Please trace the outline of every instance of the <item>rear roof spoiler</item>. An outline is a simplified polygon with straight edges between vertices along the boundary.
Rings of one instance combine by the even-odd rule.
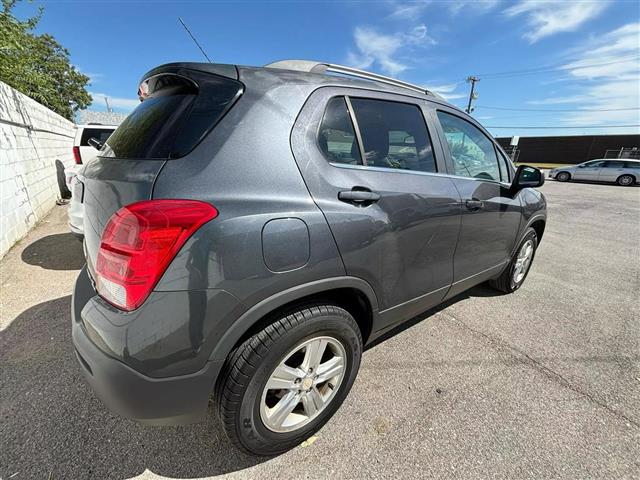
[[[193,62],[175,62],[161,65],[149,71],[143,75],[138,84],[138,89],[137,93],[141,102],[148,97],[147,91],[149,83],[153,77],[157,77],[165,75],[175,75],[179,77],[185,78],[184,70],[188,70],[201,72],[229,78],[237,81],[239,77],[237,69],[234,65]],[[197,87],[194,81],[190,80],[193,85]]]
[[[238,71],[235,65],[194,62],[175,62],[161,65],[149,71],[142,76],[139,83],[141,83],[149,77],[164,73],[172,73],[177,74],[180,70],[185,69],[193,70],[225,77],[235,80],[239,79]]]

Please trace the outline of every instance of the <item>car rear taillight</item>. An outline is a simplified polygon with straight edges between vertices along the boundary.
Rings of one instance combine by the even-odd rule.
[[[74,146],[72,150],[73,150],[73,154],[75,163],[79,165],[82,164],[82,158],[81,160],[80,150],[79,146]]]
[[[122,208],[112,215],[103,232],[96,264],[96,289],[101,296],[118,308],[128,311],[138,308],[145,300],[177,253],[192,234],[205,223],[213,219],[218,215],[218,211],[210,204],[192,200],[164,200],[160,199],[138,202]]]

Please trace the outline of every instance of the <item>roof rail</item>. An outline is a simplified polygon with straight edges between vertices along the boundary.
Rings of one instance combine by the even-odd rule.
[[[418,93],[436,96],[434,93],[423,87],[389,77],[351,67],[323,62],[319,62],[307,60],[283,60],[265,65],[266,68],[274,68],[322,74],[328,72],[336,73],[373,81],[411,90]]]

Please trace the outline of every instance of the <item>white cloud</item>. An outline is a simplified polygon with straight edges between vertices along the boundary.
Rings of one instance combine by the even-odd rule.
[[[403,2],[391,2],[392,11],[389,17],[400,19],[404,19],[411,20],[415,19],[420,16],[429,4],[430,2],[427,0],[412,2],[407,3]]]
[[[463,12],[464,11],[468,11],[476,13],[480,12],[480,13],[488,11],[494,8],[499,4],[501,0],[452,0],[446,3],[451,13],[455,15]]]
[[[106,107],[105,96],[108,100],[109,104],[112,108],[120,109],[121,110],[130,111],[140,104],[139,99],[116,97],[111,96],[103,93],[89,92],[93,99],[93,105],[98,104],[102,106]]]
[[[406,60],[397,53],[401,52],[405,55],[414,47],[433,45],[437,42],[427,34],[427,26],[419,25],[407,32],[399,32],[391,34],[385,34],[368,27],[356,27],[354,34],[355,44],[357,51],[349,51],[346,62],[357,68],[369,68],[376,65],[385,73],[396,76],[409,68]]]
[[[455,93],[456,88],[458,87],[459,83],[448,83],[450,84],[432,85],[428,85],[424,87],[433,92],[438,94],[447,100],[451,100],[463,98],[466,98],[467,95],[462,93]]]
[[[564,65],[563,69],[573,81],[574,88],[564,96],[554,96],[530,102],[539,105],[568,105],[562,108],[576,108],[573,112],[566,113],[562,119],[568,125],[613,125],[640,124],[640,87],[640,61],[638,47],[640,43],[640,23],[630,23],[605,34],[593,38],[583,43],[580,50],[570,52],[576,59]]]
[[[557,33],[574,31],[586,22],[596,17],[607,8],[609,1],[581,1],[533,0],[520,0],[518,3],[506,9],[505,14],[510,17],[524,16],[528,29],[523,36],[532,44],[543,38]]]

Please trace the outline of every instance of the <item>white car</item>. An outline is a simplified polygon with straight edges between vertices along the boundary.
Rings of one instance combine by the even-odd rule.
[[[562,182],[573,180],[598,182],[615,183],[622,186],[630,186],[640,182],[640,160],[622,159],[596,159],[572,166],[556,168],[549,171],[548,176]]]
[[[98,152],[96,148],[100,144],[104,144],[109,137],[118,126],[102,125],[88,124],[90,125],[78,125],[74,139],[73,152],[75,164],[65,169],[65,178],[68,188],[72,192],[72,196],[68,211],[68,224],[71,232],[79,238],[83,238],[83,225],[84,211],[82,201],[84,186],[77,178],[77,173],[83,166],[95,159]],[[92,146],[89,142],[90,139],[98,140],[96,146]]]

